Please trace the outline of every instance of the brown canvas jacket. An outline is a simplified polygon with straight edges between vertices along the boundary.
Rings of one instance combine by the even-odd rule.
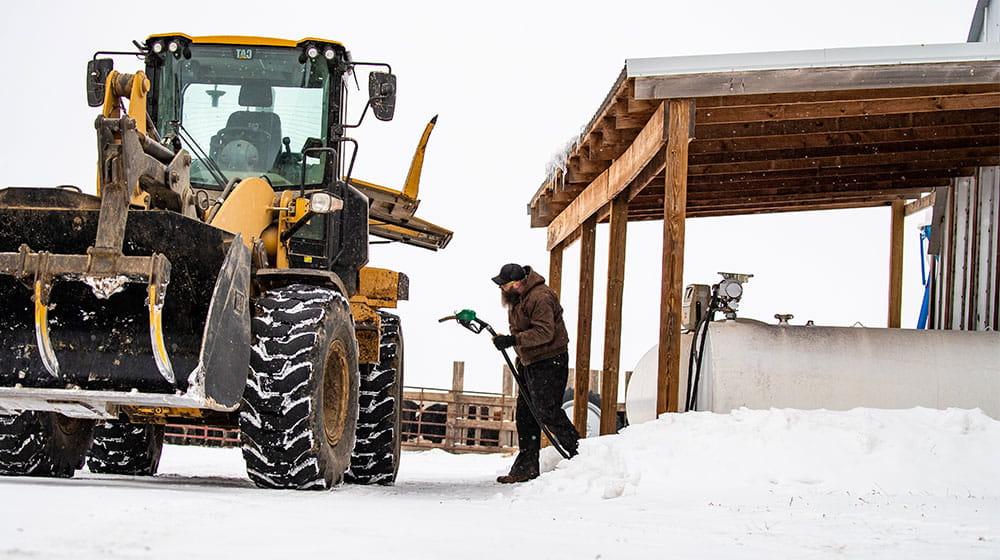
[[[545,284],[545,279],[529,267],[525,267],[528,274],[522,289],[521,300],[509,309],[508,314],[511,334],[516,338],[515,350],[522,364],[531,364],[540,360],[554,357],[568,350],[569,337],[563,320],[563,310],[555,292]]]

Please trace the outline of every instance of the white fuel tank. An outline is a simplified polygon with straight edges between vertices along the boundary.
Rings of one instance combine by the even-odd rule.
[[[697,409],[723,413],[744,406],[752,409],[783,408],[845,410],[857,407],[886,408],[980,408],[991,417],[1000,419],[1000,332],[986,332],[770,325],[753,321],[718,321],[709,326],[698,392]],[[631,424],[655,417],[656,346],[636,366],[627,392],[626,409]],[[686,393],[687,363],[687,339],[682,358],[681,403]]]

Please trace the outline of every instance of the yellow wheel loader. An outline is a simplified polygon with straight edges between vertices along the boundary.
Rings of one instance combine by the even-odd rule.
[[[422,159],[436,117],[425,128],[403,187],[396,190],[351,177],[358,145],[348,134],[370,111],[378,120],[392,120],[396,101],[396,77],[387,64],[356,62],[340,42],[311,38],[295,41],[268,38],[166,34],[135,43],[136,52],[96,53],[87,68],[87,102],[102,109],[96,120],[98,159],[96,196],[75,187],[0,189],[0,475],[69,477],[88,460],[91,471],[148,476],[156,472],[166,422],[181,422],[240,429],[248,476],[262,488],[325,489],[344,481],[391,484],[398,469],[402,380],[402,336],[398,318],[383,311],[408,298],[408,281],[403,273],[366,267],[370,237],[436,250],[447,246],[452,232],[415,217]],[[360,117],[348,120],[347,93],[361,69],[369,69],[368,100]],[[145,70],[120,74],[106,55],[139,57]]]

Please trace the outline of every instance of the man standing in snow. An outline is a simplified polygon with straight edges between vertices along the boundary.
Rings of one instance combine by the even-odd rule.
[[[561,406],[567,383],[568,369],[568,334],[563,319],[563,310],[554,291],[545,284],[545,279],[529,267],[511,263],[503,266],[497,276],[492,279],[500,288],[503,305],[507,308],[511,335],[494,336],[494,345],[501,350],[513,347],[518,355],[519,368],[530,392],[539,417],[537,421],[525,401],[524,392],[519,393],[516,408],[519,452],[509,474],[498,478],[499,483],[517,483],[539,477],[539,459],[541,428],[538,421],[542,421],[570,456],[576,456],[579,436]]]

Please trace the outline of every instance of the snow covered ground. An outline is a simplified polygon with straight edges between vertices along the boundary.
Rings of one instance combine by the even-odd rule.
[[[166,447],[159,477],[146,479],[79,474],[74,480],[0,479],[0,558],[310,558],[594,558],[1000,558],[1000,423],[977,411],[921,409],[890,411],[860,409],[847,412],[778,410],[672,415],[625,430],[621,435],[586,440],[579,458],[563,463],[547,449],[540,479],[518,487],[499,486],[492,481],[510,465],[511,457],[454,455],[438,451],[406,454],[396,487],[342,487],[326,494],[256,490],[245,477],[239,450]]]

